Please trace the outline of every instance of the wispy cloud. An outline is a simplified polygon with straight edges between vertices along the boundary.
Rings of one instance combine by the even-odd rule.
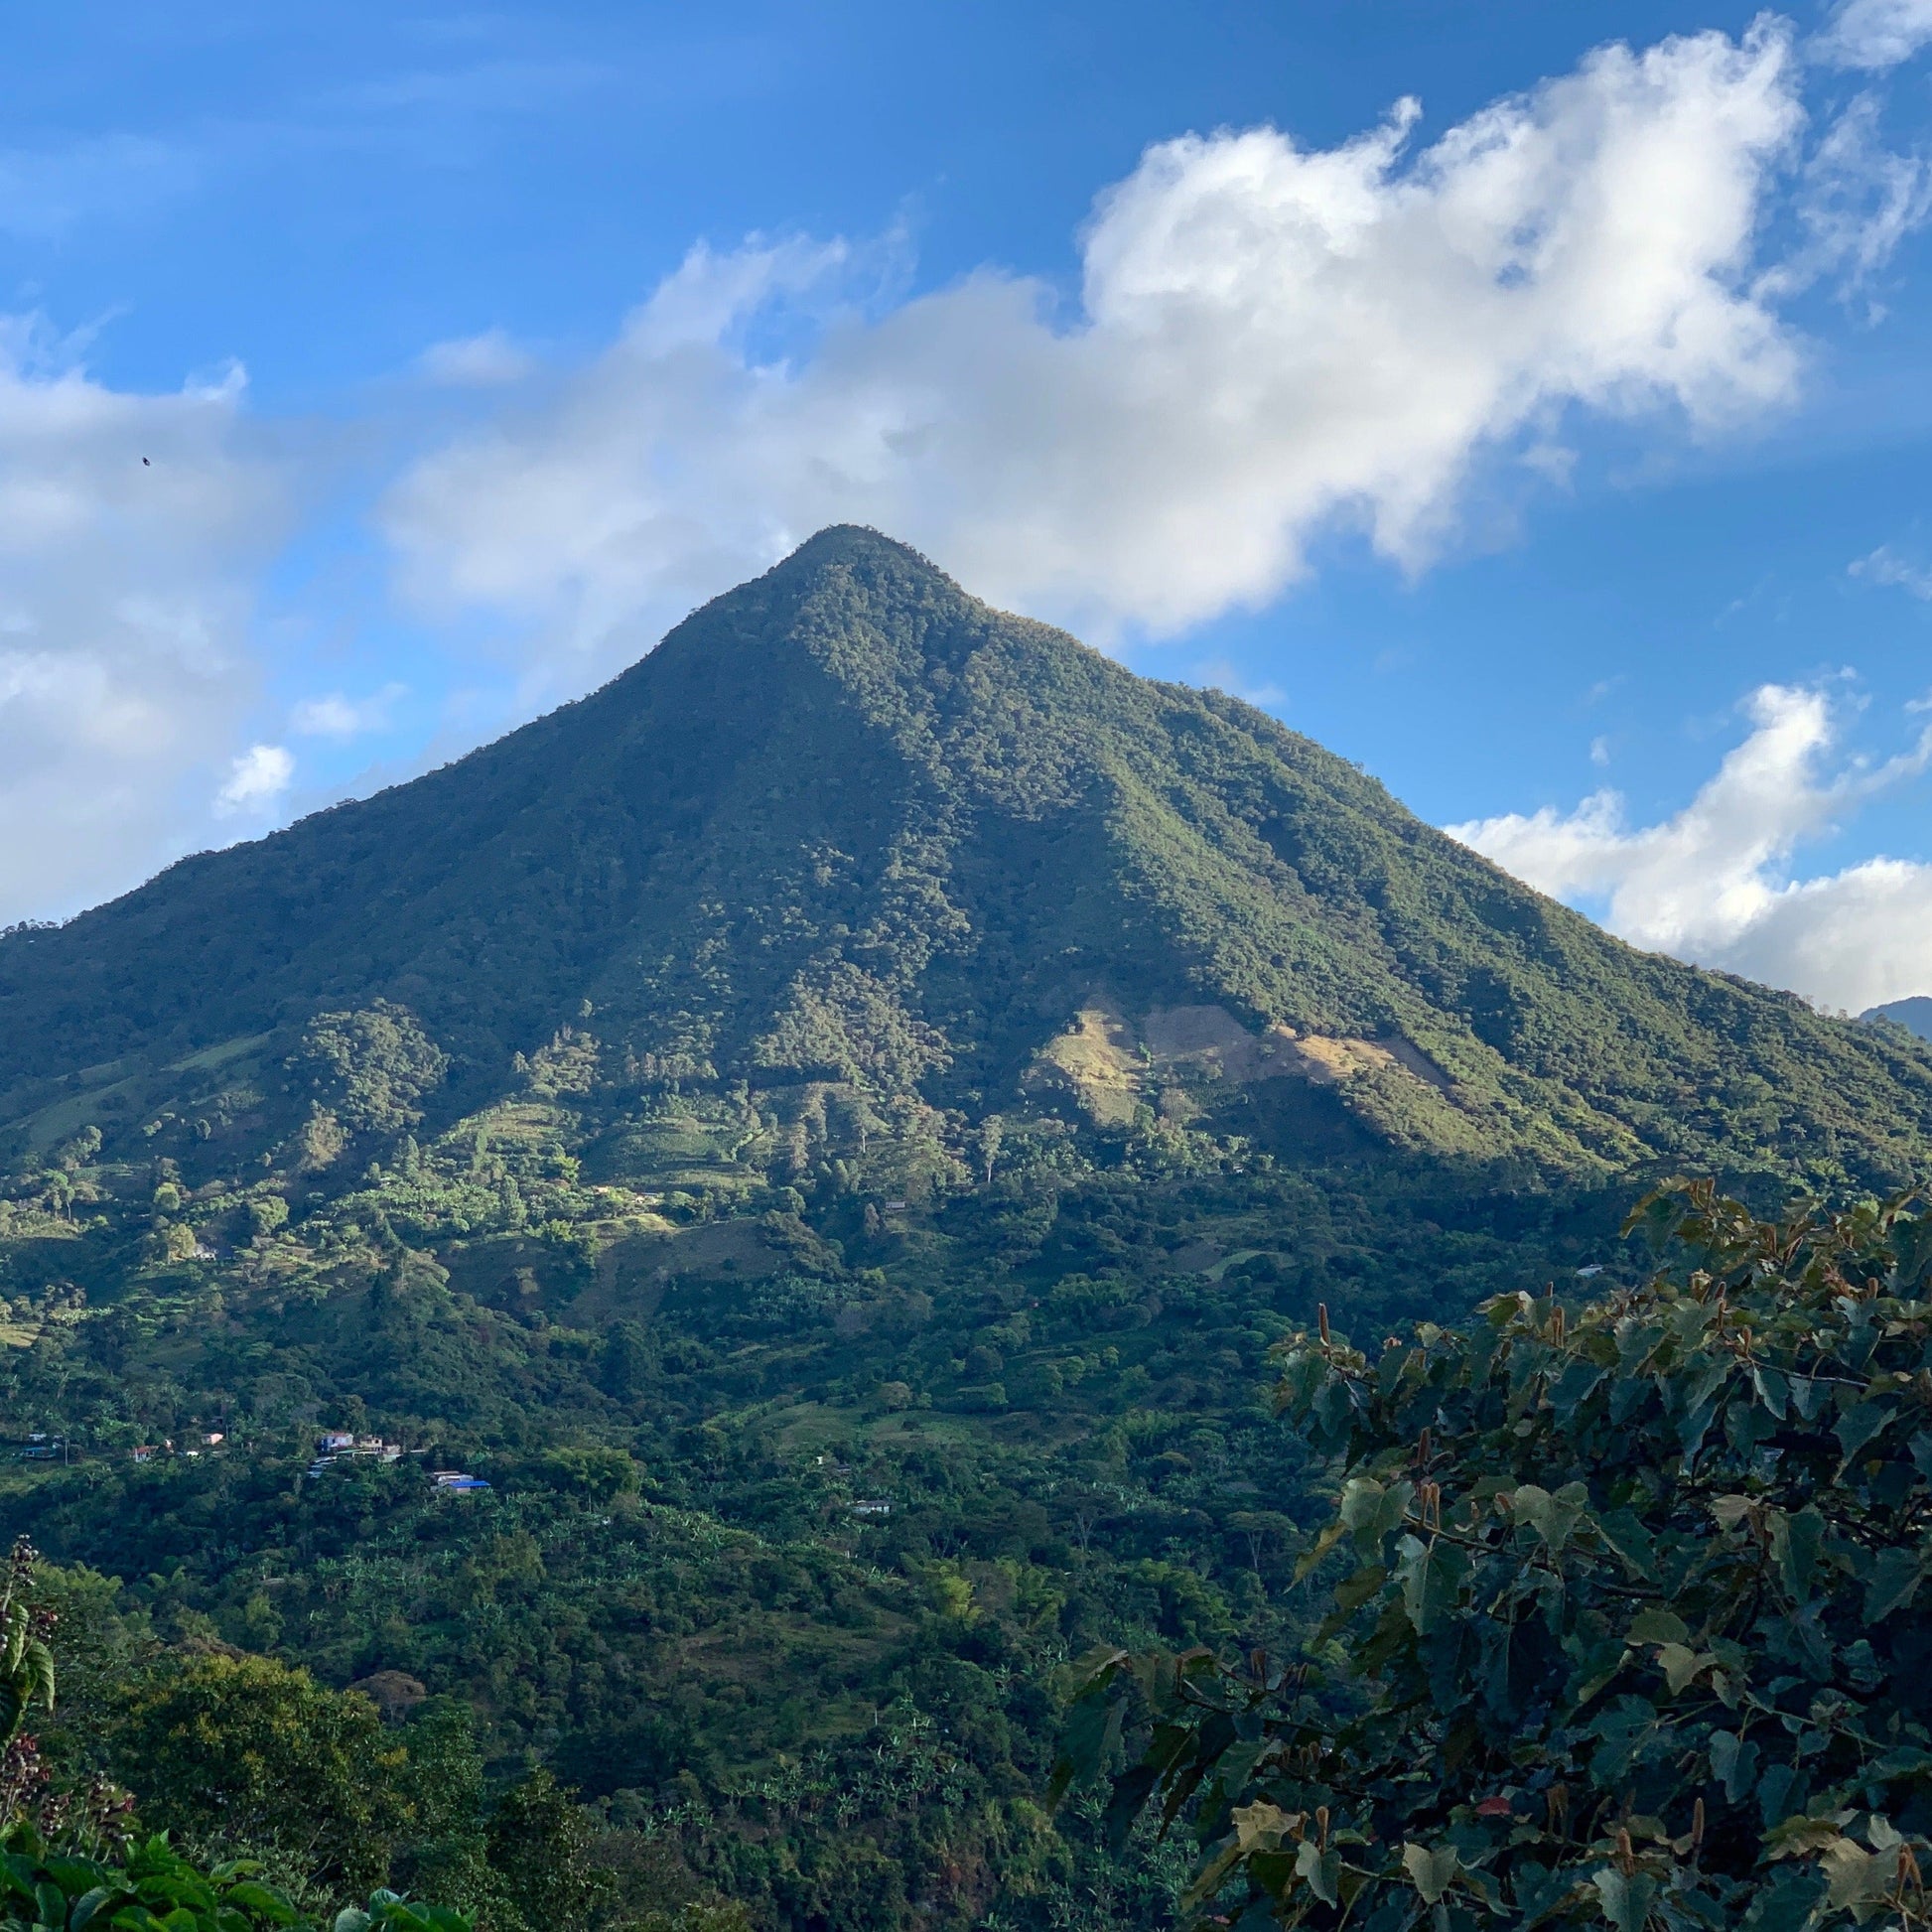
[[[515,383],[533,371],[533,358],[515,344],[508,334],[498,327],[471,337],[438,343],[423,352],[417,365],[428,380],[444,386],[485,388]]]
[[[1856,560],[1848,568],[1848,575],[1875,585],[1900,588],[1921,601],[1932,600],[1932,569],[1913,564],[1882,545],[1863,557]]]
[[[1890,69],[1910,59],[1932,40],[1932,0],[1839,0],[1823,32],[1813,44],[1813,51],[1821,58],[1840,67],[1871,70]]]
[[[201,162],[190,146],[127,132],[113,132],[39,149],[18,147],[0,149],[0,231],[41,239],[59,235],[81,222],[122,221],[147,215],[160,203],[190,193],[202,176]]]
[[[392,682],[365,698],[353,700],[338,692],[301,701],[290,710],[289,729],[297,735],[345,740],[391,729],[395,705],[408,694],[408,686]]]

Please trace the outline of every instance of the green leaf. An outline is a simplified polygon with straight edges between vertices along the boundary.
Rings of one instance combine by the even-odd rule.
[[[1325,1526],[1298,1563],[1294,1578],[1298,1583],[1307,1580],[1347,1533],[1345,1526],[1338,1521]]]
[[[1795,1600],[1802,1602],[1808,1597],[1814,1566],[1824,1538],[1825,1522],[1816,1505],[1808,1504],[1803,1510],[1791,1515],[1776,1511],[1770,1514],[1771,1548],[1787,1589]]]
[[[1690,1634],[1689,1628],[1681,1618],[1673,1612],[1659,1607],[1646,1607],[1633,1618],[1625,1640],[1631,1644],[1654,1643],[1681,1644],[1688,1642]]]
[[[1657,1881],[1647,1873],[1626,1874],[1613,1867],[1604,1867],[1595,1873],[1592,1882],[1600,1900],[1603,1916],[1620,1932],[1642,1932],[1657,1891]]]
[[[1363,1567],[1337,1586],[1333,1592],[1337,1608],[1351,1612],[1376,1594],[1388,1580],[1388,1571],[1380,1563]]]
[[[1364,1551],[1377,1550],[1385,1536],[1400,1525],[1415,1494],[1414,1485],[1404,1480],[1387,1487],[1369,1477],[1353,1477],[1342,1486],[1337,1518]]]
[[[1459,1856],[1452,1845],[1433,1849],[1414,1844],[1405,1844],[1401,1855],[1404,1867],[1424,1902],[1432,1906],[1438,1904],[1447,1892],[1456,1872]]]
[[[1752,1383],[1759,1400],[1772,1415],[1780,1420],[1784,1418],[1791,1394],[1790,1384],[1786,1376],[1775,1368],[1752,1364]]]
[[[1924,1577],[1925,1551],[1892,1547],[1881,1550],[1874,1561],[1867,1585],[1863,1614],[1868,1623],[1878,1622],[1910,1602]]]
[[[1048,1788],[1049,1805],[1058,1805],[1070,1785],[1097,1777],[1111,1748],[1120,1735],[1125,1707],[1122,1699],[1105,1697],[1097,1687],[1090,1690],[1072,1706],[1062,1730],[1061,1747]]]
[[[1460,1586],[1468,1570],[1467,1558],[1454,1544],[1434,1537],[1427,1543],[1412,1535],[1401,1539],[1396,1575],[1400,1583],[1404,1613],[1418,1636],[1426,1636],[1446,1623],[1456,1608]]]
[[[1315,1641],[1320,1643],[1337,1634],[1363,1604],[1373,1598],[1387,1582],[1389,1573],[1383,1565],[1373,1564],[1359,1569],[1334,1588],[1334,1608],[1319,1626]]]
[[[1604,1378],[1606,1371],[1602,1366],[1584,1357],[1575,1357],[1567,1365],[1562,1373],[1549,1388],[1548,1397],[1553,1412],[1561,1424],[1569,1426],[1579,1405],[1590,1395]]]
[[[227,1889],[224,1901],[279,1925],[293,1925],[299,1922],[301,1916],[292,1903],[277,1890],[253,1880],[243,1880]]]
[[[1588,1493],[1583,1484],[1572,1482],[1553,1494],[1534,1484],[1521,1484],[1514,1492],[1512,1508],[1519,1521],[1528,1523],[1554,1553],[1561,1552],[1586,1516]]]
[[[1841,1477],[1857,1454],[1880,1433],[1897,1413],[1894,1405],[1866,1401],[1857,1404],[1842,1415],[1835,1432],[1844,1451],[1838,1470]]]
[[[1338,1851],[1331,1847],[1325,1851],[1319,1850],[1311,1838],[1303,1842],[1296,1855],[1296,1872],[1324,1904],[1337,1904],[1341,1863]]]
[[[1655,1557],[1651,1537],[1639,1518],[1627,1508],[1620,1508],[1597,1515],[1596,1528],[1603,1541],[1631,1575],[1643,1582],[1651,1582],[1654,1576]]]
[[[1839,1838],[1825,1848],[1820,1861],[1827,1876],[1827,1903],[1829,1910],[1851,1910],[1863,1920],[1866,1908],[1879,1903],[1897,1878],[1898,1864],[1895,1853],[1888,1851],[1867,1853],[1848,1838]]]
[[[1813,1909],[1824,1887],[1817,1869],[1809,1866],[1786,1867],[1755,1888],[1752,1902],[1743,1922],[1743,1932],[1799,1932],[1810,1923]]]
[[[1758,1756],[1757,1746],[1734,1733],[1717,1732],[1711,1737],[1709,1751],[1714,1775],[1723,1785],[1726,1801],[1733,1804],[1740,1803],[1748,1795],[1754,1780]]]
[[[1664,1672],[1669,1690],[1674,1695],[1681,1693],[1699,1673],[1717,1662],[1715,1655],[1709,1651],[1693,1652],[1689,1646],[1679,1643],[1667,1643],[1660,1646],[1657,1662]]]
[[[110,1913],[131,1896],[118,1885],[107,1883],[93,1886],[76,1899],[69,1912],[67,1921],[69,1932],[83,1932],[102,1911]]]

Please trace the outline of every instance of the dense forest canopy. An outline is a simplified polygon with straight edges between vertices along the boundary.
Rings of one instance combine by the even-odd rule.
[[[19,1458],[0,1466],[5,1526],[40,1545],[71,1657],[49,1742],[76,1776],[118,1780],[204,1873],[244,1855],[305,1913],[398,1885],[483,1924],[677,1922],[690,1932],[1166,1924],[1180,1907],[1192,1853],[1082,1784],[1048,1807],[1063,1703],[1085,1651],[1302,1654],[1322,1644],[1328,1439],[1278,1422],[1265,1399],[1272,1352],[1317,1319],[1374,1338],[1554,1287],[1554,1309],[1644,1292],[1648,1256],[1620,1227],[1633,1199],[1675,1172],[1712,1172],[1762,1212],[1910,1183],[1932,1154],[1932,1050],[1901,1028],[1832,1021],[1789,997],[1631,951],[1417,821],[1361,772],[1231,698],[1142,680],[1059,633],[985,609],[900,545],[842,528],[695,616],[612,686],[440,772],[173,871],[68,925],[0,936],[0,1410]]]

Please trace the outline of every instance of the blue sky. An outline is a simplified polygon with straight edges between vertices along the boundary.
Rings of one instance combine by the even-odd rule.
[[[172,857],[422,768],[605,678],[691,607],[844,514],[901,533],[998,601],[1066,622],[1145,672],[1234,688],[1375,771],[1415,808],[1636,939],[1854,1007],[1932,988],[1932,837],[1927,836],[1932,612],[1932,261],[1925,238],[1932,0],[1849,0],[1837,7],[1267,5],[411,8],[76,5],[13,23],[0,137],[0,918],[59,916],[135,883]]]

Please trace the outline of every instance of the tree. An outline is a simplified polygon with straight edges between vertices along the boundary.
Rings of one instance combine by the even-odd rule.
[[[1338,1506],[1302,1567],[1330,1581],[1307,1661],[1105,1653],[1091,1659],[1058,1780],[1101,1763],[1138,1699],[1153,1725],[1138,1762],[1114,1780],[1111,1815],[1121,1829],[1154,1802],[1170,1825],[1190,1811],[1205,1856],[1187,1902],[1253,1924],[1455,1927],[1500,1924],[1790,1928],[1866,1920],[1932,1923],[1920,1874],[1932,1819],[1932,1649],[1913,1603],[1932,1565],[1932,1218],[1902,1201],[1762,1223],[1704,1183],[1663,1189],[1631,1217],[1668,1249],[1650,1281],[1570,1313],[1555,1298],[1499,1297],[1464,1330],[1426,1324],[1370,1356],[1320,1325],[1282,1344],[1279,1407],[1332,1463]]]
[[[619,1401],[628,1400],[638,1392],[646,1375],[649,1361],[649,1345],[643,1328],[634,1321],[625,1319],[615,1322],[604,1337],[600,1350],[600,1380],[607,1393]]]
[[[610,1890],[610,1874],[591,1865],[589,1856],[594,1834],[589,1820],[571,1792],[548,1771],[539,1768],[504,1793],[486,1827],[489,1859],[528,1927],[589,1924],[595,1904]]]
[[[45,1638],[59,1619],[42,1597],[49,1580],[66,1607],[98,1613],[110,1591],[91,1572],[36,1577],[38,1554],[23,1537],[14,1544],[0,1597],[0,1932],[37,1932],[46,1927],[112,1926],[116,1932],[314,1932],[288,1895],[259,1880],[260,1863],[232,1859],[204,1871],[179,1855],[162,1835],[141,1839],[134,1830],[132,1797],[95,1774],[78,1793],[55,1788],[54,1773],[21,1725],[31,1700],[55,1707],[55,1663]],[[334,1917],[334,1932],[471,1932],[470,1921],[459,1912],[376,1889],[365,1907],[350,1906]],[[111,1667],[107,1647],[95,1642],[81,1677]],[[94,1729],[98,1710],[83,1710],[81,1728]]]
[[[1282,1512],[1266,1510],[1243,1510],[1232,1513],[1227,1519],[1228,1527],[1241,1536],[1249,1552],[1252,1571],[1259,1576],[1263,1550],[1272,1544],[1284,1543],[1294,1534],[1294,1520]]]
[[[989,1115],[981,1124],[975,1137],[976,1152],[981,1166],[984,1183],[991,1184],[1004,1136],[1003,1123],[997,1115]]]
[[[378,998],[367,1009],[318,1014],[306,1031],[294,1065],[307,1072],[322,1102],[350,1132],[396,1134],[421,1121],[420,1098],[442,1084],[450,1063],[407,1008]]]
[[[171,1656],[129,1686],[111,1726],[112,1767],[119,1778],[140,1794],[144,1818],[211,1852],[272,1857],[334,1890],[364,1892],[386,1880],[392,1851],[407,1817],[399,1782],[407,1756],[400,1742],[385,1734],[375,1707],[365,1698],[329,1691],[302,1672],[259,1656]]]

